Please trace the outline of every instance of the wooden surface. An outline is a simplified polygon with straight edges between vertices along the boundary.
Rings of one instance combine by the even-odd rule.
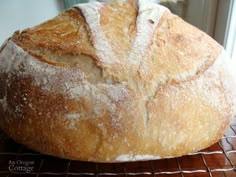
[[[236,120],[235,118],[230,127],[220,141],[207,149],[201,151],[184,157],[160,160],[141,162],[106,164],[91,163],[87,162],[65,160],[43,155],[28,149],[21,145],[17,144],[2,133],[0,133],[0,177],[21,177],[19,176],[26,177],[66,177],[89,176],[121,177],[130,176],[144,176],[152,177],[150,176],[165,177],[236,177]]]

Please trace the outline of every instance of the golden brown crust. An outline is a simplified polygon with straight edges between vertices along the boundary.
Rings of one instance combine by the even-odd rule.
[[[95,53],[89,39],[89,35],[87,30],[87,26],[84,19],[82,15],[78,9],[70,9],[63,13],[53,19],[39,25],[33,28],[27,29],[21,32],[14,35],[11,39],[18,45],[25,49],[27,51],[42,50],[42,52],[45,50],[49,50],[54,52],[58,54],[70,54],[74,55],[83,53],[86,54],[91,54]]]
[[[100,20],[102,31],[103,31],[108,42],[115,50],[116,55],[119,55],[126,59],[127,55],[131,49],[133,41],[134,41],[136,33],[136,18],[133,18],[137,16],[138,10],[137,4],[133,1],[129,1],[126,3],[120,3],[118,2],[110,4],[105,5],[100,11],[101,17],[101,22]],[[114,36],[116,36],[118,40],[114,40]]]
[[[104,162],[143,160],[173,157],[184,155],[207,147],[216,142],[223,134],[235,113],[235,73],[228,69],[230,64],[221,46],[203,32],[185,22],[162,7],[155,4],[147,5],[141,0],[129,0],[125,2],[120,2],[101,4],[97,2],[90,5],[79,5],[40,25],[20,32],[16,32],[2,48],[0,52],[0,81],[3,93],[0,94],[0,127],[11,137],[18,142],[40,152],[64,158]]]

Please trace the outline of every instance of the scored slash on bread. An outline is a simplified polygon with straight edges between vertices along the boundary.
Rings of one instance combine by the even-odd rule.
[[[40,152],[64,158],[90,161],[107,162],[145,160],[181,156],[207,147],[219,140],[230,123],[235,113],[236,94],[234,90],[236,83],[236,75],[232,68],[232,63],[222,47],[205,33],[187,23],[164,7],[154,3],[142,0],[128,0],[124,2],[102,3],[96,2],[77,5],[54,18],[34,27],[15,33],[5,42],[0,51],[0,79],[4,94],[0,94],[0,127],[14,140]]]

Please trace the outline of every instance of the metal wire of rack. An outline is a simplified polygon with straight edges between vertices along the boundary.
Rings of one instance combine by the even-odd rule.
[[[21,145],[17,144],[2,133],[0,133],[0,177],[56,177],[71,177],[84,176],[125,177],[129,176],[170,177],[236,177],[236,120],[235,118],[231,125],[219,142],[206,149],[183,157],[159,160],[145,161],[136,162],[118,163],[111,164],[105,163],[97,163],[76,161],[66,160],[44,155],[30,150]]]

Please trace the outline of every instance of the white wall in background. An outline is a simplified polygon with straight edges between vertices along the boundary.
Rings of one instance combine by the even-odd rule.
[[[236,1],[234,0],[234,1],[232,0],[231,3],[231,13],[229,21],[229,27],[227,35],[226,45],[226,49],[229,53],[231,55],[232,59],[236,60]]]
[[[49,19],[55,16],[61,11],[63,10],[63,0],[3,0],[1,1],[0,2],[0,45],[13,33],[17,30],[22,30],[26,28],[31,27]]]
[[[232,57],[231,55],[232,59],[236,60],[236,37],[234,41],[234,46],[232,50]]]

